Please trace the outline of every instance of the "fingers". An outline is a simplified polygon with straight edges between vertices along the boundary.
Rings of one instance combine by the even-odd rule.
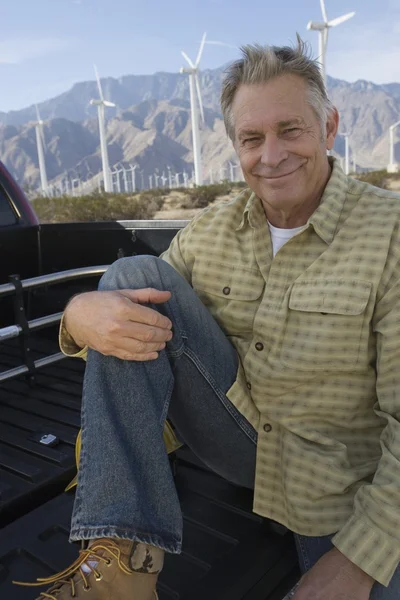
[[[142,323],[151,326],[170,330],[172,327],[172,323],[169,318],[161,314],[157,311],[149,307],[144,306],[134,302],[130,301],[126,298],[125,310],[123,312],[123,316],[127,321],[131,321],[135,323]]]
[[[128,361],[132,361],[143,362],[156,360],[159,356],[157,352],[137,354],[132,354],[120,352],[115,352],[117,353],[113,353],[113,355],[122,360]]]
[[[119,290],[121,294],[123,294],[134,302],[141,304],[152,303],[161,303],[165,302],[169,300],[171,296],[171,291],[166,291],[158,290],[154,288],[142,288],[144,289],[133,290],[127,289],[123,290]]]
[[[109,351],[102,352],[106,355],[114,356],[122,360],[135,361],[143,361],[154,360],[159,357],[159,352],[164,349],[166,345],[165,343],[153,344],[148,344],[137,342],[134,340],[130,340],[126,339],[120,340],[118,348],[114,348]]]
[[[130,339],[135,339],[142,342],[149,343],[159,343],[171,341],[173,335],[170,329],[163,328],[149,325],[137,322],[130,322],[121,323],[120,326],[119,332],[122,337]]]
[[[166,342],[147,342],[135,339],[124,337],[118,340],[118,350],[125,351],[130,354],[145,354],[154,352],[158,352],[162,350],[166,347]]]
[[[144,360],[149,358],[157,358],[157,353],[166,348],[167,342],[171,340],[173,336],[172,332],[168,329],[153,327],[144,324],[138,323],[120,321],[113,323],[112,327],[102,336],[97,345],[97,349],[104,355],[112,355],[125,360]]]

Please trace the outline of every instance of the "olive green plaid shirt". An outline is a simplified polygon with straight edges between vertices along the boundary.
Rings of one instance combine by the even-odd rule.
[[[400,196],[345,176],[335,161],[333,171],[318,208],[308,221],[308,227],[285,244],[273,258],[270,233],[261,202],[255,195],[245,192],[231,202],[214,206],[204,211],[176,236],[162,257],[189,281],[238,351],[241,362],[237,378],[226,395],[258,432],[254,511],[286,525],[290,530],[309,536],[320,536],[337,532],[333,540],[336,547],[352,561],[382,584],[387,585],[400,560],[400,330]]]
[[[286,525],[291,531],[310,536],[320,536],[337,532],[332,541],[342,553],[383,585],[387,585],[400,560],[400,325],[400,197],[345,176],[335,161],[333,171],[318,208],[309,220],[307,228],[290,239],[273,258],[269,228],[260,200],[248,191],[227,203],[213,206],[196,216],[186,228],[180,231],[162,257],[187,279],[237,349],[240,359],[237,379],[226,395],[258,432],[254,512]]]

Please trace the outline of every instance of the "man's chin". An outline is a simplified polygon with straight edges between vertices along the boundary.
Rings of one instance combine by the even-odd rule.
[[[263,185],[259,185],[256,194],[262,199],[274,201],[282,201],[286,203],[290,197],[297,197],[296,189],[298,193],[299,186],[292,183],[284,185],[276,186],[278,185],[271,185],[264,183]]]

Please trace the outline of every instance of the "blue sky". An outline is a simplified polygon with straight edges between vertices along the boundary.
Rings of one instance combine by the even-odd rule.
[[[2,0],[0,8],[1,35],[0,42],[0,110],[18,109],[54,96],[68,89],[74,82],[93,79],[93,63],[97,64],[101,76],[153,73],[157,71],[178,71],[183,62],[180,52],[183,48],[191,57],[195,57],[202,32],[206,31],[209,39],[223,42],[234,47],[206,46],[202,62],[202,68],[214,68],[238,56],[237,45],[254,42],[282,45],[294,40],[296,31],[317,50],[317,34],[306,30],[307,21],[321,19],[320,0],[65,0]],[[356,15],[350,21],[331,30],[328,49],[327,70],[330,75],[350,81],[365,79],[380,83],[400,80],[400,0],[326,0],[328,18],[334,18],[355,9]]]

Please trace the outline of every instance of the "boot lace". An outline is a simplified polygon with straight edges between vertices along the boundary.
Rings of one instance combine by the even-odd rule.
[[[80,573],[85,591],[90,589],[88,578],[89,574],[82,569],[83,563],[94,575],[98,582],[102,577],[98,570],[90,564],[93,561],[103,562],[108,566],[112,563],[111,559],[98,553],[101,550],[105,551],[117,560],[119,568],[127,575],[133,574],[135,572],[121,561],[121,550],[117,545],[112,542],[108,544],[94,544],[89,548],[80,550],[78,558],[66,569],[54,575],[47,578],[38,578],[36,583],[12,581],[14,584],[24,586],[33,587],[53,584],[53,587],[47,592],[41,592],[39,597],[48,600],[57,600],[57,596],[61,589],[61,585],[71,585],[71,597],[76,597],[77,583],[73,578],[78,572]],[[158,600],[157,592],[154,592],[154,599]]]

